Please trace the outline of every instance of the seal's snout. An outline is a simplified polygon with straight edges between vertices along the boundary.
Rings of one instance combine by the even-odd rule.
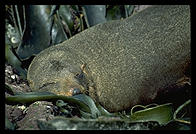
[[[82,93],[81,89],[79,88],[71,88],[66,91],[57,93],[60,95],[71,96],[77,95]]]
[[[82,93],[80,89],[78,88],[74,88],[72,91],[72,96],[79,94],[81,94]]]

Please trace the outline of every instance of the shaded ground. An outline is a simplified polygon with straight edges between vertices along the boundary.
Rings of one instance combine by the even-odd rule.
[[[19,106],[15,105],[13,106],[5,104],[5,112],[9,120],[16,125],[17,130],[31,129],[36,130],[38,129],[36,121],[38,119],[47,121],[48,120],[52,119],[54,116],[52,112],[52,111],[53,104],[50,102],[39,101],[41,102],[36,102],[27,107],[23,105]],[[28,85],[27,81],[20,79],[18,75],[17,75],[12,67],[12,66],[6,64],[5,67],[5,83],[11,87],[15,92],[30,92],[31,90],[29,86]],[[5,93],[6,96],[10,94]]]

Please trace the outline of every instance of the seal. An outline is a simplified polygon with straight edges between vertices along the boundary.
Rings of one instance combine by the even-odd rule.
[[[90,95],[96,102],[101,104],[106,109],[111,112],[120,111],[131,107],[137,104],[151,103],[159,91],[176,83],[177,80],[184,76],[184,72],[190,62],[190,7],[186,5],[165,5],[163,6],[152,6],[134,15],[123,20],[119,20],[111,21],[94,26],[74,36],[62,43],[48,48],[39,53],[33,60],[28,70],[27,78],[32,89],[33,90],[51,91],[58,94],[71,95],[74,89],[78,89],[82,92]]]

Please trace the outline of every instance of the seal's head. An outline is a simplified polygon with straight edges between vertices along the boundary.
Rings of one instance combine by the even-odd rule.
[[[36,67],[36,62],[33,62],[30,66],[28,70],[28,73],[27,78],[30,86],[33,91],[47,91],[52,92],[59,95],[71,96],[79,93],[83,93],[87,91],[88,91],[88,83],[87,76],[84,71],[83,66],[79,65],[72,64],[68,62],[66,64],[65,62],[60,60],[58,61],[53,59],[49,59],[47,64],[40,64],[39,68]]]

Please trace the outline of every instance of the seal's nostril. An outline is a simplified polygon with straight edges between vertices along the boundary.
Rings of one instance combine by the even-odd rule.
[[[72,96],[73,95],[81,94],[81,92],[79,88],[74,88],[72,92]]]

